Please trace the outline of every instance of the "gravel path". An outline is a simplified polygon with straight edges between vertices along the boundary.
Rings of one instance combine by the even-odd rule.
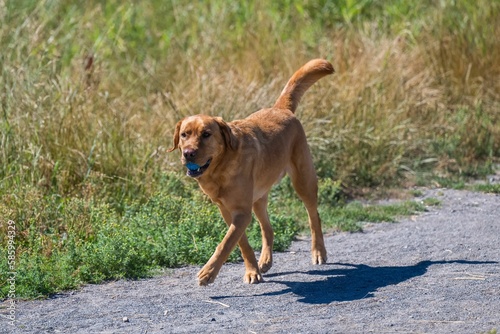
[[[363,233],[326,234],[326,242],[330,262],[322,266],[312,266],[309,262],[309,240],[296,240],[288,252],[275,254],[275,261],[263,284],[247,285],[242,282],[243,263],[224,265],[215,284],[208,287],[197,287],[195,277],[199,267],[188,267],[169,271],[160,277],[135,281],[118,281],[100,285],[89,285],[76,292],[61,294],[46,300],[21,302],[17,304],[15,327],[4,323],[5,305],[0,310],[0,333],[367,333],[483,333],[500,328],[500,196],[496,195],[452,190],[428,190],[425,196],[437,197],[442,203],[441,207],[430,208],[428,212],[402,220],[396,224],[368,224]]]

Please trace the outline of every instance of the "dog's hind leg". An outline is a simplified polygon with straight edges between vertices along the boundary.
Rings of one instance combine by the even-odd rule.
[[[317,210],[318,204],[318,191],[317,178],[312,159],[305,137],[303,141],[298,141],[297,146],[294,147],[294,151],[291,160],[291,165],[289,170],[289,174],[294,188],[300,198],[304,204],[307,210],[312,239],[311,251],[312,261],[313,264],[324,264],[327,260],[327,254],[325,249],[320,217]]]
[[[261,228],[262,236],[262,249],[258,265],[261,273],[267,272],[272,266],[272,257],[274,234],[269,218],[267,210],[268,200],[268,195],[267,193],[253,204],[253,210],[259,222]]]

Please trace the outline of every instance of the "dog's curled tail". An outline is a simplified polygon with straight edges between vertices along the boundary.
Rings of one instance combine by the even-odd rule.
[[[273,108],[282,109],[288,109],[294,113],[299,103],[302,96],[307,89],[322,77],[334,73],[334,69],[331,63],[323,59],[315,59],[308,62],[295,72],[287,83]]]

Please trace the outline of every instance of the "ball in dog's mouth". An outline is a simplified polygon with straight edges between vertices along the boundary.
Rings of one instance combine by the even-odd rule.
[[[187,175],[191,177],[198,177],[202,175],[205,170],[209,167],[211,160],[210,158],[203,166],[199,166],[198,164],[191,162],[186,163],[187,171]]]

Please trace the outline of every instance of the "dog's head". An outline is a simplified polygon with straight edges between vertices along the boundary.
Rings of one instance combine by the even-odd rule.
[[[219,160],[227,149],[236,150],[238,146],[238,141],[228,124],[222,118],[203,115],[188,116],[177,123],[174,134],[174,146],[167,152],[171,152],[179,148],[181,152],[181,161],[187,168],[187,175],[195,178],[199,177],[209,170],[212,162]]]

